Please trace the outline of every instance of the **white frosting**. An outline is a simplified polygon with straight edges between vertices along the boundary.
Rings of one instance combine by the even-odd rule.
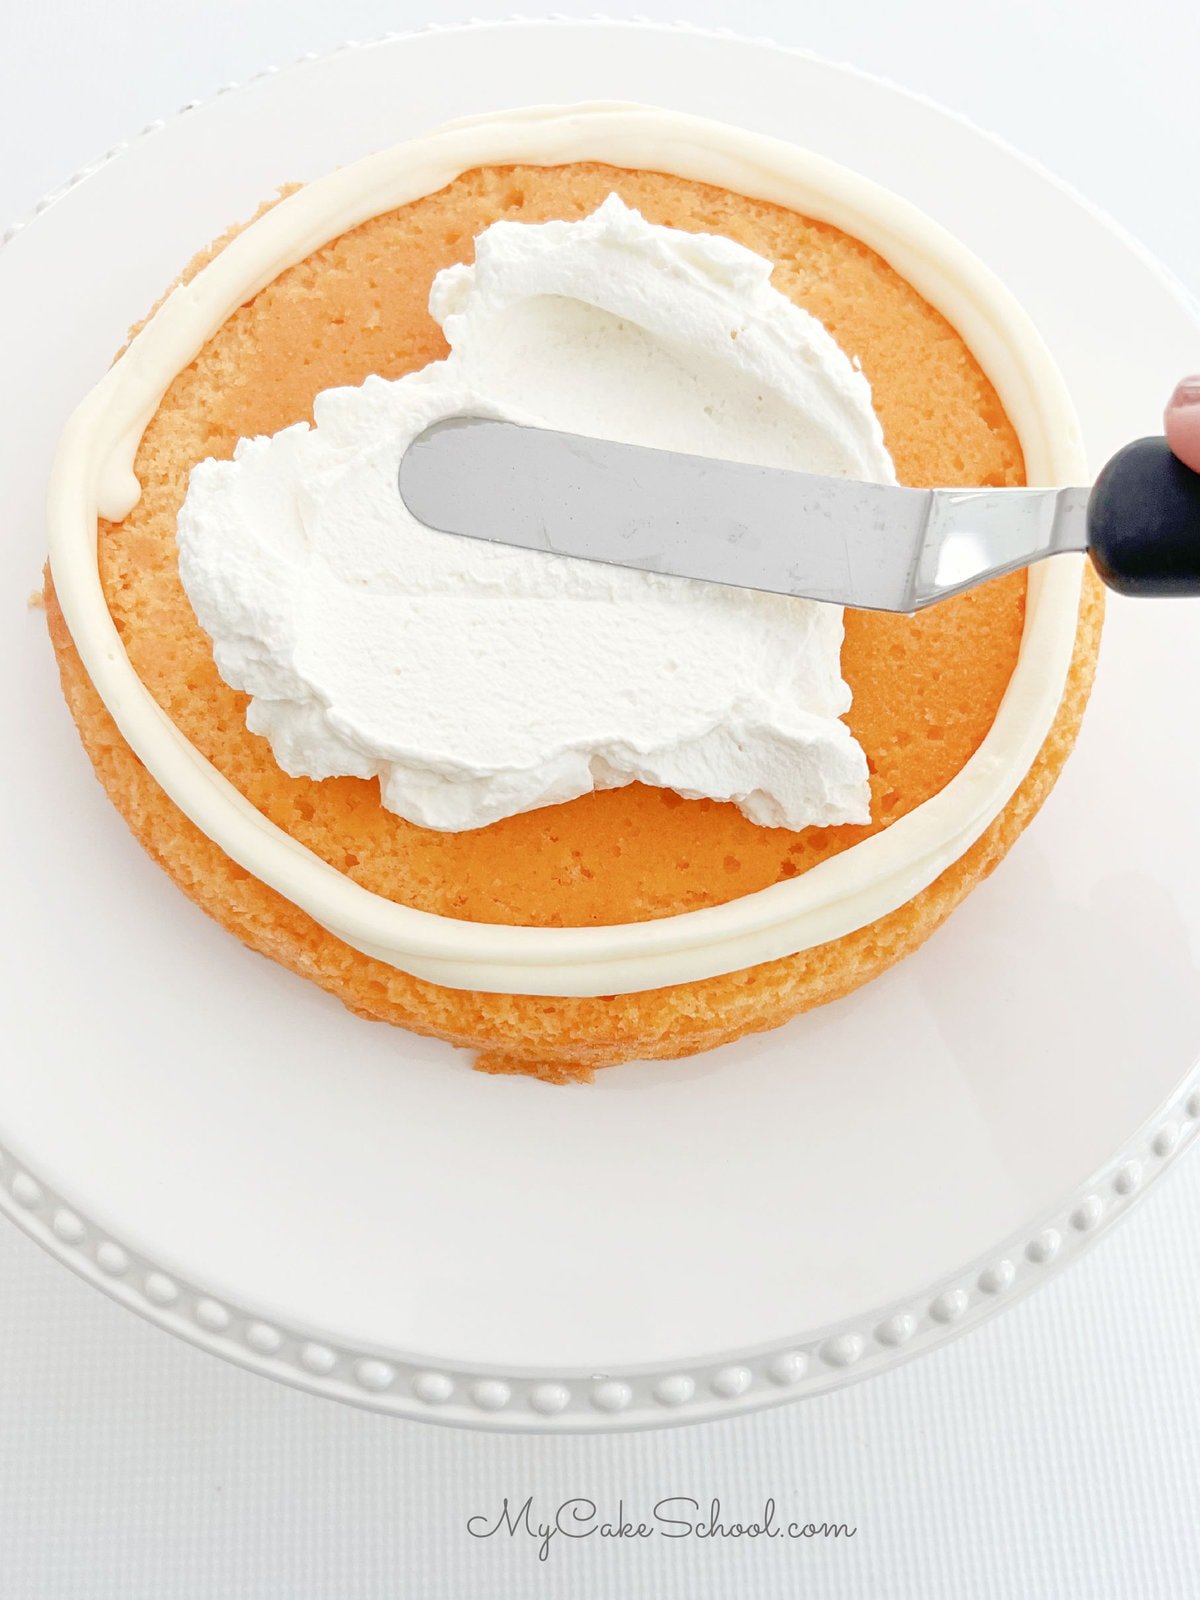
[[[379,777],[384,806],[425,827],[458,831],[636,779],[696,797],[735,801],[753,822],[795,828],[870,820],[866,757],[840,718],[851,702],[840,672],[841,608],[492,545],[428,530],[410,515],[397,492],[398,464],[409,442],[433,421],[466,412],[766,465],[895,482],[868,385],[819,322],[770,285],[771,262],[726,239],[650,225],[615,196],[579,223],[496,223],[477,239],[475,263],[439,273],[429,303],[451,346],[451,356],[404,378],[323,392],[314,403],[315,422],[239,443],[232,460],[196,466],[178,522],[181,576],[227,682],[252,695],[247,720],[291,775]]]
[[[397,905],[362,888],[268,821],[189,743],[156,703],[133,669],[107,608],[97,562],[97,515],[119,521],[141,494],[133,466],[140,436],[170,382],[233,311],[286,267],[373,215],[435,191],[463,172],[490,162],[554,166],[582,160],[662,171],[728,188],[839,227],[877,251],[958,329],[987,373],[1020,437],[1030,484],[1083,483],[1087,471],[1070,397],[1054,362],[1018,302],[972,254],[922,213],[872,182],[788,143],[683,114],[626,105],[527,108],[457,124],[352,163],[294,192],[238,235],[185,288],[175,289],[74,413],[59,444],[48,499],[49,554],[57,595],[82,662],[126,742],[182,811],[230,857],[351,946],[422,979],[454,988],[548,995],[607,995],[708,978],[817,946],[873,922],[915,896],[978,839],[1021,783],[1052,723],[1063,693],[1075,641],[1083,560],[1060,556],[1031,569],[1020,656],[994,721],[978,750],[941,792],[884,830],[792,879],[715,907],[646,922],[604,927],[557,929],[474,924]]]

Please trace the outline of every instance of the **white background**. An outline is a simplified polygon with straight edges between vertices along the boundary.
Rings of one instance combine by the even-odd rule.
[[[1011,1597],[1022,1600],[1195,1595],[1200,1589],[1200,1237],[1200,1162],[1188,1158],[1090,1258],[972,1337],[867,1386],[739,1422],[600,1440],[497,1438],[401,1423],[337,1408],[226,1367],[148,1327],[79,1283],[8,1226],[0,1224],[0,1600],[154,1600],[294,1596],[301,1600],[487,1596],[754,1597]],[[1136,232],[1193,290],[1200,290],[1200,14],[1193,0],[921,0],[807,4],[800,0],[640,0],[643,13],[768,35],[871,70],[947,103],[1040,159]],[[309,49],[461,15],[456,4],[312,0],[211,0],[203,6],[53,0],[0,15],[0,226],[100,151],[188,100]],[[639,1515],[665,1495],[721,1496],[728,1519],[753,1517],[772,1494],[788,1516],[856,1524],[854,1540],[836,1544],[559,1541],[543,1566],[529,1541],[470,1539],[466,1519],[532,1493],[543,1511],[576,1494]],[[502,17],[509,7],[475,0],[475,14]]]

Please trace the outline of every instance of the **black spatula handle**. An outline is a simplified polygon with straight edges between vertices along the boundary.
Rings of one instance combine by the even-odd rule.
[[[1200,475],[1183,464],[1173,453],[1163,437],[1147,437],[1127,445],[1112,458],[1099,475],[1088,502],[1087,527],[1090,552],[1103,582],[1119,592],[1138,597],[1200,595]]]

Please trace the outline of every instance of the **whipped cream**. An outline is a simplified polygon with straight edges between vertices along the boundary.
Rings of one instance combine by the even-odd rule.
[[[233,459],[196,466],[178,522],[181,577],[227,683],[251,694],[247,726],[268,739],[276,759],[290,775],[379,777],[383,806],[429,829],[460,830],[634,780],[735,804],[755,823],[793,828],[869,820],[867,761],[841,717],[851,700],[840,671],[841,608],[464,540],[422,527],[398,495],[398,465],[408,443],[432,421],[467,412],[745,462],[895,482],[868,385],[819,322],[770,285],[771,263],[730,240],[652,225],[614,196],[579,223],[495,223],[477,239],[475,263],[439,273],[429,302],[452,350],[448,358],[400,379],[322,392],[307,423],[238,444]]]

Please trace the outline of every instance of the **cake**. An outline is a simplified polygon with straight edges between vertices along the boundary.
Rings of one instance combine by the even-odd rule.
[[[1022,651],[1030,578],[1016,572],[911,617],[847,610],[840,667],[854,697],[845,720],[867,759],[870,821],[794,830],[755,823],[734,805],[634,782],[457,831],[425,828],[384,807],[373,778],[289,776],[246,720],[247,696],[224,682],[180,578],[175,528],[194,465],[231,456],[237,442],[309,420],[317,394],[375,376],[398,378],[446,355],[445,341],[427,306],[435,275],[472,257],[476,238],[501,218],[528,224],[588,217],[614,195],[652,224],[730,239],[774,263],[773,286],[816,317],[865,374],[899,481],[915,485],[1022,485],[1028,472],[1022,438],[964,335],[882,256],[851,232],[768,198],[645,164],[573,159],[484,162],[341,230],[276,274],[228,316],[170,382],[141,433],[134,469],[142,492],[124,517],[98,521],[98,560],[104,600],[136,675],[179,732],[257,813],[363,891],[434,918],[452,936],[457,923],[564,932],[662,924],[664,937],[686,917],[775,890],[888,830],[945,791],[990,736]],[[1049,719],[1011,792],[957,854],[898,904],[821,942],[764,960],[753,938],[733,969],[610,993],[541,993],[431,981],[420,966],[347,941],[230,854],[182,809],[125,737],[81,656],[56,592],[62,568],[47,572],[46,609],[66,700],[101,783],[141,844],[195,902],[248,945],[319,984],[357,1013],[473,1050],[479,1068],[570,1082],[618,1061],[685,1057],[846,995],[919,946],[1002,857],[1045,799],[1073,743],[1091,684],[1102,618],[1102,588],[1088,567],[1078,575],[1069,643]],[[184,283],[220,256],[236,229],[185,269]]]

